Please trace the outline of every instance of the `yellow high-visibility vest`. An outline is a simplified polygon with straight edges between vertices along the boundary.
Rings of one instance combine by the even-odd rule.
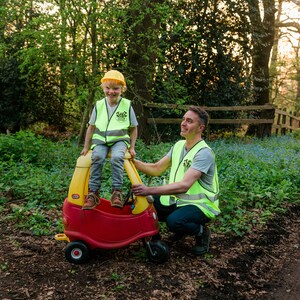
[[[105,98],[96,102],[96,118],[95,125],[96,127],[93,134],[91,143],[92,145],[92,149],[98,144],[103,144],[110,145],[118,141],[125,141],[129,146],[130,142],[129,130],[130,124],[130,117],[131,101],[125,98],[121,98],[114,112],[110,118],[109,117],[107,109],[107,104]]]
[[[169,206],[175,202],[177,206],[194,205],[204,212],[207,217],[213,218],[220,213],[218,196],[219,190],[217,167],[215,162],[215,169],[212,187],[210,191],[202,185],[200,180],[196,181],[190,188],[186,193],[179,194],[173,195],[163,195],[159,198],[162,205]],[[172,155],[172,164],[170,172],[169,183],[180,182],[183,178],[187,169],[191,166],[193,159],[197,152],[206,147],[210,148],[204,140],[200,141],[189,150],[183,158],[181,158],[181,154],[184,146],[185,146],[185,140],[181,140],[176,143],[173,148]]]

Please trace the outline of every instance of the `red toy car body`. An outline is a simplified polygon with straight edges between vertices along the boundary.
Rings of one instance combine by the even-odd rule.
[[[121,248],[142,238],[146,247],[148,258],[152,261],[158,263],[165,262],[169,257],[169,249],[166,243],[160,240],[153,240],[152,237],[158,235],[159,231],[159,225],[156,211],[152,202],[148,201],[146,197],[132,197],[125,202],[123,209],[112,207],[109,200],[102,198],[99,205],[94,210],[82,210],[82,205],[87,194],[88,186],[89,170],[91,162],[90,153],[87,156],[78,158],[75,170],[70,186],[68,196],[65,200],[63,206],[63,217],[64,233],[55,235],[56,240],[64,240],[68,242],[65,252],[65,256],[69,262],[78,264],[87,261],[90,250],[98,248],[107,249]],[[131,183],[141,183],[141,180],[133,164],[130,160],[130,155],[126,153],[124,166]]]

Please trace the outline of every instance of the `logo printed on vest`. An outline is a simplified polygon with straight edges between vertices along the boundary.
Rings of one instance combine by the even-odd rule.
[[[125,111],[121,112],[117,112],[116,114],[116,118],[118,121],[119,122],[124,122],[126,120],[127,116],[127,112]]]
[[[191,163],[192,161],[188,159],[185,159],[183,162],[184,169],[187,170],[191,165]]]

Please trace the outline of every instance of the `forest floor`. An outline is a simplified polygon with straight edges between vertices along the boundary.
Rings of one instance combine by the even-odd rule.
[[[299,235],[300,215],[300,206],[292,206],[285,214],[277,216],[268,222],[261,230],[253,232],[241,238],[235,238],[213,233],[210,251],[202,257],[193,257],[189,251],[193,242],[191,238],[172,244],[168,240],[168,234],[163,234],[163,239],[170,244],[171,256],[165,264],[156,265],[147,260],[141,240],[121,249],[96,251],[87,263],[80,265],[70,264],[64,257],[65,242],[58,242],[52,237],[43,236],[39,237],[33,236],[30,232],[19,230],[12,221],[8,221],[6,217],[12,208],[7,204],[7,208],[0,212],[0,300],[17,299],[34,299],[38,300],[57,299],[106,299],[131,300],[136,299],[147,300],[174,299],[180,300],[189,299],[205,300],[222,299],[234,300],[243,299],[259,299],[292,300],[299,299],[300,291],[300,239]]]

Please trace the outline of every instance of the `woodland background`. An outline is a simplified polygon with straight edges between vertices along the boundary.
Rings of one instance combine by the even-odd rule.
[[[124,73],[128,87],[125,96],[132,100],[138,117],[143,116],[143,104],[151,102],[160,103],[193,104],[201,106],[222,106],[275,104],[297,112],[300,108],[300,0],[249,0],[245,1],[219,0],[190,0],[186,1],[146,0],[109,0],[105,1],[87,0],[52,0],[44,1],[22,0],[0,0],[0,133],[17,132],[22,129],[33,129],[40,132],[46,128],[63,132],[70,130],[79,135],[79,145],[83,141],[89,116],[95,101],[101,97],[100,79],[108,69],[117,69]],[[177,112],[162,111],[161,118]],[[252,133],[256,134],[258,129],[252,127]],[[140,139],[144,136],[145,132],[140,132]]]
[[[172,249],[170,260],[163,266],[158,267],[147,262],[144,248],[140,241],[123,248],[97,252],[86,265],[72,265],[65,260],[63,253],[65,244],[54,240],[54,234],[64,232],[61,210],[80,150],[90,113],[96,100],[103,96],[100,86],[100,79],[107,70],[114,68],[124,73],[128,87],[125,97],[131,99],[140,123],[144,113],[144,104],[151,102],[169,104],[206,106],[210,107],[273,104],[296,113],[300,111],[300,1],[250,0],[188,0],[184,1],[146,0],[108,0],[104,1],[88,0],[0,0],[0,223],[0,293],[1,299],[147,299],[246,299],[298,299],[299,287],[295,278],[299,278],[299,198],[300,132],[262,139],[250,136],[264,134],[264,127],[248,127],[248,136],[228,139],[218,133],[209,142],[216,154],[220,183],[220,204],[223,214],[209,225],[212,230],[212,241],[209,253],[197,260],[189,254],[192,238],[175,245],[168,241],[169,232],[161,225],[161,233]],[[140,130],[135,150],[142,161],[156,161],[169,151],[172,144],[161,139],[148,146],[142,139],[151,133]],[[160,110],[155,117],[170,118],[181,116],[182,110]],[[110,194],[110,167],[107,163],[102,192]],[[156,177],[151,184],[162,185],[163,177]],[[253,117],[264,118],[263,114],[253,112]],[[143,182],[149,182],[149,178],[141,174]],[[131,189],[128,179],[123,189]],[[173,138],[178,139],[178,125]],[[230,137],[232,132],[224,131]]]

